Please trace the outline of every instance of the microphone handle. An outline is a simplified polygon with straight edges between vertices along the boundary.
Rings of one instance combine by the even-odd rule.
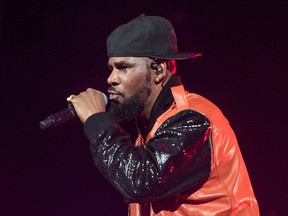
[[[75,110],[73,106],[71,106],[67,108],[55,113],[50,115],[45,119],[39,122],[39,125],[41,129],[44,129],[61,124],[76,117],[77,115]],[[108,102],[108,100],[107,96],[103,93],[103,98],[106,106]]]
[[[60,111],[50,115],[45,119],[41,121],[40,121],[39,125],[41,129],[44,129],[61,124],[76,117],[77,116],[75,110],[73,106],[72,106],[70,107],[69,107]]]

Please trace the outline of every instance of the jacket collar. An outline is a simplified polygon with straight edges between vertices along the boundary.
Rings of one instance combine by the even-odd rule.
[[[176,75],[173,75],[168,82],[163,88],[159,95],[158,96],[152,108],[149,120],[147,127],[145,131],[141,131],[143,139],[144,138],[145,138],[150,130],[151,130],[155,122],[159,116],[163,114],[166,111],[166,109],[167,111],[174,101],[174,99],[171,91],[171,87],[175,86],[182,85],[182,82],[180,76]]]

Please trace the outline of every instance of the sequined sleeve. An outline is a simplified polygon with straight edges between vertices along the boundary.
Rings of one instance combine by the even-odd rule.
[[[91,149],[96,166],[99,171],[124,197],[129,202],[137,202],[142,203],[160,200],[180,193],[194,186],[197,187],[210,173],[211,156],[210,129],[210,122],[206,117],[199,113],[192,110],[184,110],[166,120],[158,129],[146,145],[135,147],[130,138],[128,133],[123,130],[113,119],[109,113],[96,114],[88,119],[85,124],[85,133],[91,144]],[[98,123],[101,118],[101,124]]]

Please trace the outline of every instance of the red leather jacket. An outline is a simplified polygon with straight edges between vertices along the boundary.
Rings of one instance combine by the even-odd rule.
[[[91,144],[91,149],[96,166],[103,176],[122,194],[129,205],[129,215],[134,216],[149,216],[156,215],[160,216],[201,215],[250,215],[255,216],[259,215],[258,205],[250,181],[236,138],[228,122],[219,109],[206,99],[198,95],[185,92],[182,84],[171,88],[173,94],[171,107],[160,115],[153,123],[151,129],[144,137],[138,137],[136,145],[133,144],[130,136],[114,119],[109,113],[99,113],[92,116],[85,122],[85,133]]]
[[[206,99],[196,94],[189,93],[185,92],[183,86],[176,87],[172,87],[172,91],[175,101],[169,110],[158,118],[153,128],[148,135],[146,142],[152,137],[161,124],[168,118],[185,109],[191,109],[201,113],[209,118],[211,123],[211,130],[210,137],[212,146],[211,157],[211,171],[209,177],[201,187],[197,190],[192,192],[187,191],[175,196],[175,202],[178,203],[176,208],[172,210],[165,210],[165,206],[170,205],[175,205],[174,203],[165,202],[151,203],[142,205],[137,203],[130,204],[130,216],[148,215],[167,216],[179,216],[188,215],[203,216],[222,215],[255,216],[259,215],[258,204],[253,192],[248,173],[233,131],[228,122],[217,107]]]

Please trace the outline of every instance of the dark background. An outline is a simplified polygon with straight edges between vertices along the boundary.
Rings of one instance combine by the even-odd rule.
[[[34,0],[22,1],[9,0],[0,2],[1,98],[0,175],[0,215],[7,216],[29,215],[34,216],[64,216],[127,215],[127,207],[118,193],[100,175],[94,166],[88,142],[84,136],[82,124],[76,119],[57,127],[42,131],[37,124],[45,117],[67,106],[66,97],[73,93],[77,94],[90,86],[107,92],[106,79],[108,75],[106,49],[106,37],[115,27],[132,19],[142,13],[149,15],[161,15],[172,21],[178,37],[180,51],[201,51],[205,57],[196,61],[178,61],[178,66],[188,90],[201,94],[216,103],[228,118],[237,135],[239,142],[261,210],[261,215],[275,216],[287,215],[288,198],[287,141],[284,137],[287,133],[287,112],[285,107],[287,100],[287,18],[287,6],[276,1],[209,1],[205,0],[175,1],[148,1],[124,0],[120,1],[64,0]]]

